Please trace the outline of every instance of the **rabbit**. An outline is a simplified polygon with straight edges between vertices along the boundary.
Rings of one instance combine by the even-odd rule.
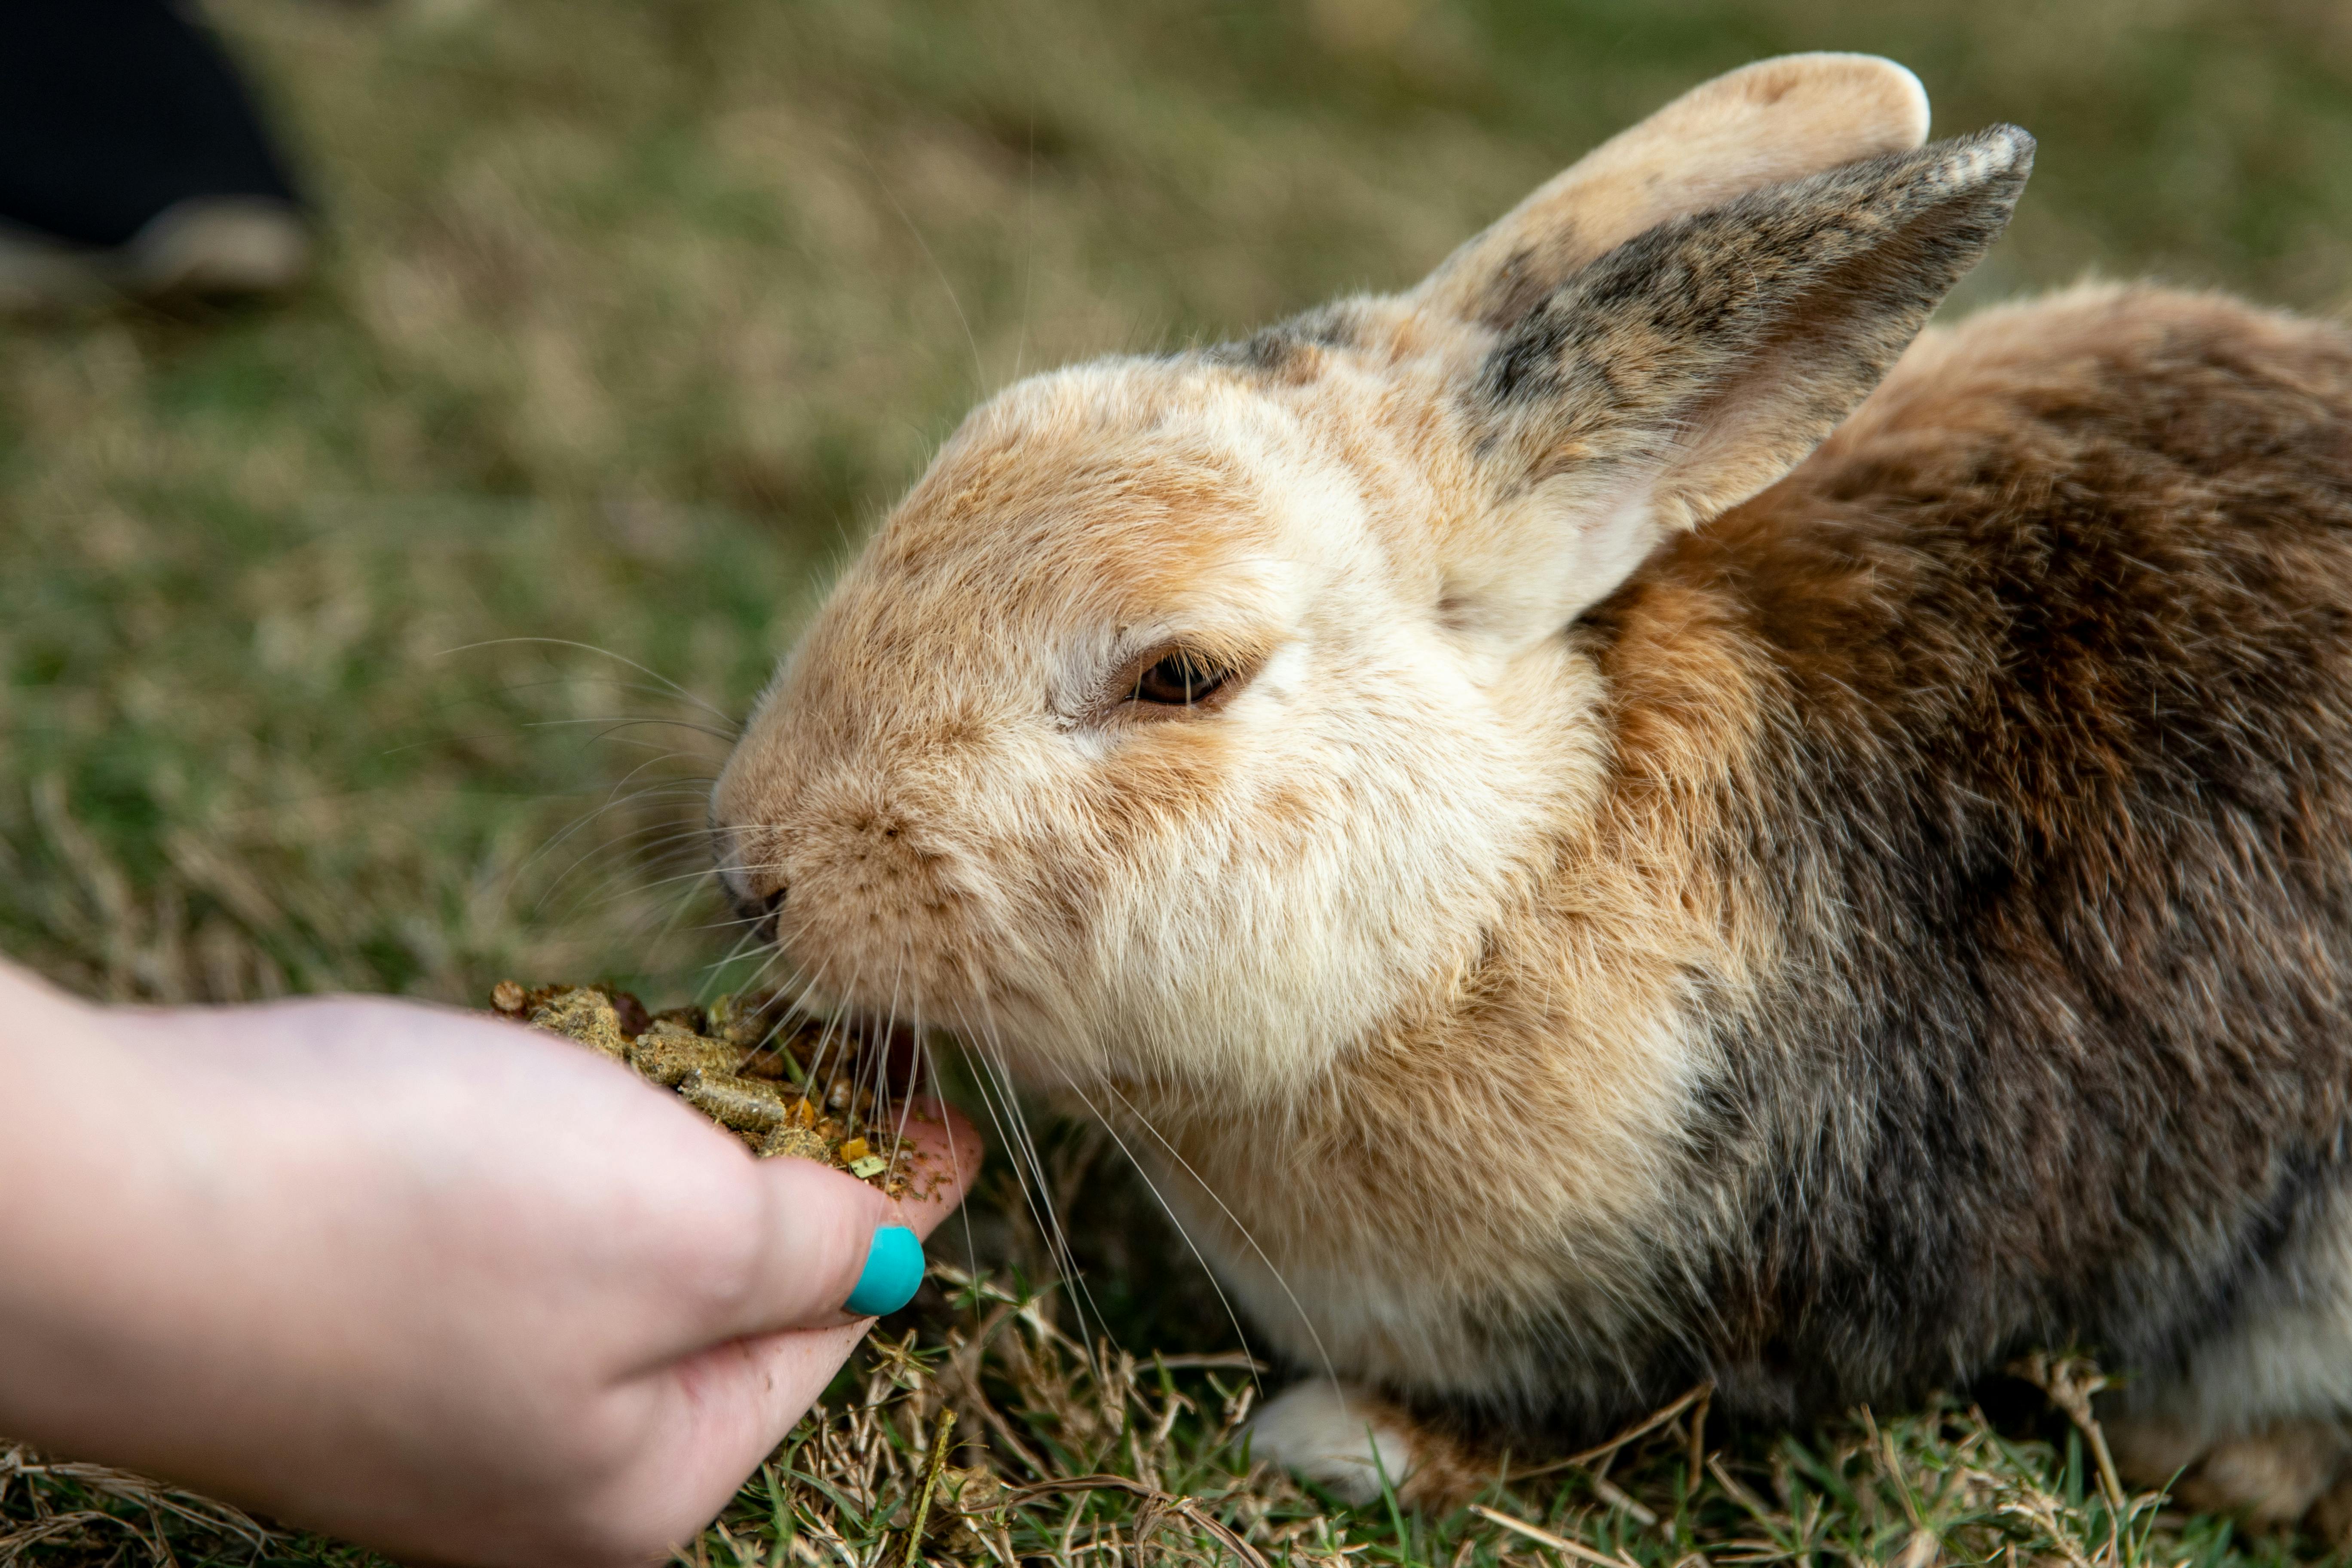
[[[1469,1432],[1603,1427],[1710,1380],[1717,1409],[1770,1423],[1917,1396],[2073,1337],[2133,1375],[2101,1412],[2133,1476],[2267,1520],[2352,1517],[2352,336],[2211,294],[2088,285],[1923,331],[1927,316],[2005,228],[2035,146],[2009,125],[1930,144],[1918,80],[1888,60],[1818,53],[1762,61],[1696,89],[1559,174],[1405,293],[1341,300],[1230,344],[1100,360],[1019,381],[973,411],[844,572],[759,700],[711,797],[720,881],[818,1005],[949,1030],[1001,1069],[1109,1125],[1260,1333],[1308,1375],[1260,1412],[1255,1447],[1349,1495],[1438,1504],[1476,1482]]]

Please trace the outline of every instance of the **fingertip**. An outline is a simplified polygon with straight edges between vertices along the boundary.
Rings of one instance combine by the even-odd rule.
[[[968,1119],[943,1101],[918,1100],[909,1110],[905,1131],[909,1149],[906,1190],[897,1205],[897,1218],[925,1237],[960,1204],[982,1167],[985,1145]]]
[[[843,1307],[852,1317],[880,1317],[906,1307],[920,1287],[928,1268],[921,1243],[913,1230],[901,1225],[886,1225],[874,1231],[862,1273]]]
[[[727,1324],[734,1334],[824,1327],[897,1310],[911,1299],[926,1270],[920,1244],[961,1201],[981,1165],[982,1143],[968,1121],[938,1101],[921,1101],[909,1108],[904,1126],[903,1191],[895,1201],[867,1183],[817,1161],[787,1155],[757,1163],[766,1198],[761,1261],[748,1298]]]
[[[759,1177],[767,1189],[770,1218],[765,1227],[767,1263],[749,1327],[759,1331],[836,1325],[844,1321],[844,1305],[863,1275],[875,1234],[895,1218],[887,1198],[866,1183],[810,1159],[784,1156],[758,1163]]]

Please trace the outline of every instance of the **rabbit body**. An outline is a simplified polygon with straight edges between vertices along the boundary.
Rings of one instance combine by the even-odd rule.
[[[2345,1152],[2352,975],[2352,335],[2216,298],[2121,287],[2081,289],[1918,336],[1926,312],[2000,230],[2032,155],[2013,131],[1927,148],[1916,82],[1884,62],[1800,56],[1714,83],[1572,170],[1406,296],[1344,301],[1238,345],[1080,367],[1015,385],[974,414],[838,585],[750,725],[714,800],[723,877],[824,1001],[954,1028],[990,1061],[1106,1119],[1259,1328],[1300,1363],[1409,1401],[1602,1424],[1706,1380],[1732,1410],[1783,1420],[1969,1377],[2036,1343],[2077,1338],[2139,1373],[2117,1434],[2145,1470],[2202,1464],[2221,1500],[2295,1514],[2334,1484],[2352,1390],[2352,1220]],[[1445,1476],[1431,1429],[1312,1388],[1276,1403],[1264,1443],[1325,1479]],[[2287,1456],[2291,1479],[2231,1483],[2230,1444]],[[1657,178],[1695,145],[1703,178]]]
[[[1309,1366],[1323,1352],[1371,1384],[1423,1394],[1432,1365],[1453,1368],[1449,1392],[1569,1407],[1587,1428],[1653,1408],[1704,1377],[1726,1408],[1787,1419],[1967,1379],[2037,1343],[2088,1342],[2140,1376],[2136,1405],[2185,1429],[2136,1468],[2158,1482],[2222,1435],[2352,1408],[2352,1229],[2344,1194],[2352,917],[2352,336],[2210,297],[2104,287],[1998,310],[1919,342],[1870,401],[1786,480],[1657,553],[1573,635],[1578,678],[1604,694],[1606,775],[1518,919],[1499,929],[1462,994],[1281,1136],[1165,1096],[1147,1109],[1183,1163],[1156,1175],[1196,1236],[1218,1236],[1255,1315]],[[1243,1230],[1335,1299],[1314,1342]],[[1586,1190],[1544,1218],[1514,1187],[1564,1173],[1569,1149],[1596,1151]],[[1517,1237],[1513,1263],[1557,1270],[1540,1285],[1487,1261]],[[1366,1258],[1410,1286],[1348,1287]],[[1646,1078],[1671,1110],[1620,1102]],[[1599,1100],[1622,1139],[1615,1148],[1589,1123]],[[1224,1173],[1212,1199],[1183,1170]]]

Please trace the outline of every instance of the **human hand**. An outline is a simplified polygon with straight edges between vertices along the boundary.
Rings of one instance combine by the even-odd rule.
[[[969,1126],[935,1108],[909,1125],[924,1169],[904,1204],[809,1160],[754,1161],[737,1141],[613,1062],[516,1025],[411,1004],[350,998],[216,1009],[101,1011],[0,971],[0,1188],[27,1197],[0,1225],[0,1430],[56,1450],[160,1474],[418,1563],[597,1565],[654,1562],[709,1520],[820,1392],[868,1325],[842,1312],[877,1225],[901,1222],[927,1234],[960,1199],[981,1157]]]

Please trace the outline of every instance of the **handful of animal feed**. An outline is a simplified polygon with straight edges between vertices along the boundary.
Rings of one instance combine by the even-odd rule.
[[[876,1093],[857,1067],[860,1041],[843,1028],[795,1013],[774,995],[723,996],[711,1005],[651,1012],[629,992],[599,985],[525,987],[509,979],[493,988],[492,1010],[608,1055],[676,1094],[737,1135],[759,1156],[797,1155],[834,1165],[896,1197],[905,1195],[910,1173]]]

